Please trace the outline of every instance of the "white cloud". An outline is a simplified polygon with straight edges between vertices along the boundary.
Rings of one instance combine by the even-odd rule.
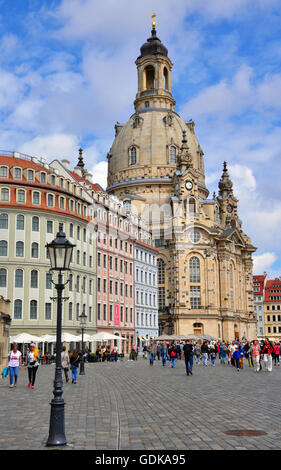
[[[253,255],[253,273],[257,275],[262,274],[271,270],[271,268],[272,264],[276,261],[277,257],[275,253],[271,252],[267,252],[260,255]]]
[[[53,135],[38,136],[22,145],[19,149],[23,153],[25,153],[29,155],[42,157],[50,160],[51,159],[56,158],[60,159],[66,157],[69,159],[73,159],[73,156],[78,155],[78,146],[79,144],[76,135],[58,134],[51,134]]]
[[[102,161],[96,164],[95,164],[91,171],[91,172],[93,175],[93,181],[94,183],[98,183],[103,189],[106,189],[107,185],[107,168],[108,164],[106,161]]]

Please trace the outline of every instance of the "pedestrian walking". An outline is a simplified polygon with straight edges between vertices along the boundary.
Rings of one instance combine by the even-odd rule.
[[[10,388],[17,387],[18,371],[22,366],[22,353],[18,350],[18,346],[15,342],[12,346],[12,350],[9,352],[6,365],[7,366],[9,367],[10,383]]]
[[[274,364],[276,367],[277,363],[279,367],[280,365],[280,358],[279,360],[280,352],[280,344],[278,343],[274,343],[274,353],[273,351],[274,355],[273,357],[274,361]]]
[[[177,359],[181,360],[182,358],[182,347],[180,343],[181,342],[178,342],[176,348]]]
[[[175,345],[173,344],[170,349],[169,353],[171,360],[171,367],[174,368],[176,364],[177,356],[177,349]]]
[[[208,357],[209,351],[208,342],[206,341],[204,341],[201,347],[202,359],[203,366],[207,366],[208,361]]]
[[[197,342],[195,345],[194,351],[196,359],[196,364],[198,365],[200,364],[201,348],[199,344]]]
[[[77,382],[78,369],[79,365],[81,359],[79,355],[79,351],[77,349],[75,350],[74,350],[70,358],[70,361],[72,373],[72,383],[76,384]]]
[[[270,372],[272,371],[272,354],[274,350],[272,343],[270,342],[268,338],[266,338],[262,346],[261,351],[261,358],[264,363],[266,372],[267,371]]]
[[[152,344],[148,347],[148,351],[149,355],[150,365],[153,366],[155,358],[156,352],[156,346],[154,343]]]
[[[192,355],[193,351],[193,347],[191,341],[192,340],[187,340],[186,343],[183,348],[184,358],[185,356],[186,374],[189,375],[187,376],[192,375],[192,370],[190,366],[190,359]]]
[[[215,361],[217,354],[215,347],[212,347],[210,350],[209,356],[211,361],[211,366],[213,366],[214,368],[215,364]]]
[[[165,366],[166,364],[168,353],[168,347],[164,342],[161,347],[161,351],[162,365]]]
[[[242,345],[237,345],[233,354],[233,356],[237,370],[238,372],[240,369],[240,361],[241,357],[244,357],[244,352],[241,346]]]
[[[70,361],[69,356],[66,350],[66,346],[63,346],[62,348],[61,359],[61,363],[63,371],[64,371],[65,377],[66,382],[69,382],[69,379],[68,374],[70,366]]]
[[[259,372],[260,368],[260,349],[259,344],[257,340],[254,340],[252,346],[250,347],[249,354],[251,356],[252,360],[253,366],[256,372]]]
[[[32,343],[30,346],[30,350],[27,353],[27,358],[25,369],[27,368],[28,372],[28,381],[29,379],[28,387],[34,390],[34,386],[37,372],[39,365],[39,359],[40,361],[39,355],[39,351],[36,347],[35,349],[35,344]]]

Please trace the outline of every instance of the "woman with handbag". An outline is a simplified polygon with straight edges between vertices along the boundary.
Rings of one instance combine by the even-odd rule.
[[[72,373],[72,383],[76,384],[77,382],[78,369],[80,361],[79,351],[77,349],[75,350],[74,350],[70,358],[70,361]]]
[[[22,365],[22,357],[21,359],[22,354],[19,350],[18,352],[18,347],[16,343],[12,344],[12,349],[9,353],[7,360],[7,364],[5,364],[9,367],[10,379],[10,388],[15,387],[17,386],[18,370]]]
[[[66,346],[63,346],[62,349],[61,358],[61,362],[62,368],[64,372],[66,381],[67,383],[69,380],[68,373],[70,365],[70,362],[68,353],[66,351]]]
[[[27,353],[27,360],[26,364],[28,371],[28,378],[29,380],[28,387],[34,389],[35,380],[37,371],[39,366],[39,351],[36,347],[35,349],[35,344],[32,343],[30,346],[30,350]]]

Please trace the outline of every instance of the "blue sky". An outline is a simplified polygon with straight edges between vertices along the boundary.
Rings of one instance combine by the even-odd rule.
[[[4,150],[18,150],[28,154],[42,156],[47,159],[67,157],[74,164],[77,158],[78,148],[82,145],[89,170],[93,172],[97,181],[104,185],[106,172],[106,155],[113,141],[115,121],[125,122],[133,112],[133,103],[137,88],[137,81],[135,61],[141,45],[150,35],[152,11],[157,13],[157,34],[167,47],[173,64],[172,87],[177,104],[176,109],[186,121],[192,117],[196,124],[195,131],[205,155],[206,181],[211,193],[215,190],[222,171],[222,162],[226,159],[234,185],[234,191],[239,200],[239,211],[244,230],[258,249],[255,256],[255,273],[261,273],[265,270],[272,276],[281,276],[281,187],[280,183],[281,161],[281,0],[145,0],[141,2],[128,0],[15,0],[0,0],[0,148]]]

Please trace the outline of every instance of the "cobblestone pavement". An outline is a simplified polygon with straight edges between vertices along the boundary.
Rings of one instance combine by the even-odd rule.
[[[127,361],[112,363],[86,364],[86,376],[78,376],[78,384],[64,383],[65,415],[65,425],[68,444],[64,449],[111,450],[119,449],[123,450],[138,449],[142,450],[235,449],[281,449],[280,425],[281,421],[280,390],[281,367],[274,367],[271,373],[263,371],[256,373],[246,364],[244,369],[239,372],[229,366],[217,363],[215,367],[194,366],[193,376],[186,376],[184,361],[177,361],[176,368],[172,369],[169,362],[164,368],[157,360],[152,368],[147,360],[140,359],[136,362]],[[45,445],[48,435],[50,411],[55,365],[44,365],[39,368],[34,391],[27,387],[27,371],[21,369],[17,388],[9,389],[8,379],[0,379],[0,402],[1,410],[0,433],[0,449],[46,449]],[[236,437],[225,433],[237,429],[261,430],[268,434],[258,437]]]

